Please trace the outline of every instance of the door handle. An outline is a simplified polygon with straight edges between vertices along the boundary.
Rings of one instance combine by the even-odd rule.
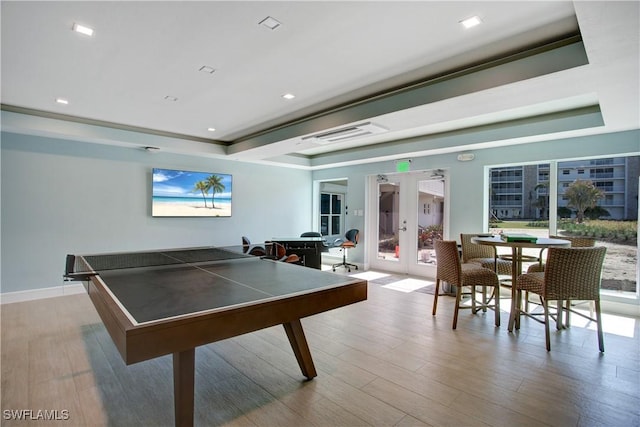
[[[407,227],[405,226],[401,227],[403,228],[399,228],[400,231],[407,231]]]

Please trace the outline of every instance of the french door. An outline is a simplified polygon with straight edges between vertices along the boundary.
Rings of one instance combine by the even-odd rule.
[[[414,172],[371,176],[369,183],[369,223],[375,226],[370,228],[372,234],[367,238],[370,268],[409,274],[424,275],[430,277],[435,276],[435,266],[436,262],[433,241],[442,238],[447,225],[446,173],[440,169]]]

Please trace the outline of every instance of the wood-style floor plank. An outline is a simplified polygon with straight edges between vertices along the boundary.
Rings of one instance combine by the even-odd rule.
[[[627,329],[624,334],[605,332],[605,354],[598,353],[596,331],[574,325],[570,329],[552,332],[552,352],[545,351],[543,325],[523,318],[521,329],[511,334],[506,331],[508,312],[502,311],[502,327],[495,328],[492,312],[473,315],[467,310],[460,313],[457,330],[452,330],[453,298],[440,297],[437,316],[430,315],[433,296],[425,292],[399,292],[382,286],[395,279],[387,276],[382,282],[370,281],[368,301],[301,320],[319,376],[309,381],[302,375],[282,325],[198,348],[196,352],[195,419],[198,426],[483,426],[640,426],[640,318],[623,319]],[[86,294],[1,305],[2,426],[173,426],[173,392],[171,355],[126,367]],[[68,410],[69,419],[55,421],[6,419],[6,410]]]

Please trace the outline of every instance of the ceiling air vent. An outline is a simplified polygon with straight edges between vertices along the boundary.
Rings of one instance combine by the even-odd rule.
[[[388,131],[384,127],[369,122],[359,124],[345,127],[307,136],[303,137],[302,140],[312,140],[312,142],[319,144],[327,144],[349,140],[371,135],[382,133]]]

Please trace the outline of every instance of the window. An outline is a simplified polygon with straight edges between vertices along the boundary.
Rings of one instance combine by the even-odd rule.
[[[614,168],[595,168],[590,170],[590,178],[592,179],[613,178],[614,176]]]
[[[513,166],[502,168],[491,168],[489,176],[489,229],[496,234],[505,229],[545,237],[549,235],[594,237],[597,245],[608,246],[602,278],[602,293],[613,297],[620,296],[640,298],[640,293],[637,284],[638,246],[637,242],[638,222],[638,204],[640,156],[565,161],[534,165]],[[571,191],[577,183],[585,183],[598,189],[590,202],[581,200],[578,193]],[[550,168],[557,168],[556,182],[550,182]],[[550,212],[550,197],[554,197],[558,212]]]
[[[320,231],[323,236],[332,235],[342,235],[342,228],[343,202],[344,194],[325,193],[321,193],[320,212]]]
[[[599,182],[594,182],[594,185],[599,189],[606,192],[610,192],[614,190],[613,189],[614,185],[612,181],[607,181],[601,182],[603,181]]]
[[[602,277],[602,294],[638,296],[637,277],[637,261],[638,249],[637,245],[638,193],[638,172],[640,168],[640,156],[593,159],[587,162],[582,160],[559,162],[557,167],[584,169],[584,175],[576,178],[582,183],[593,186],[598,190],[590,201],[582,201],[566,194],[578,181],[571,178],[557,177],[559,182],[557,232],[561,235],[576,235],[596,238],[596,245],[607,246],[607,252]]]

